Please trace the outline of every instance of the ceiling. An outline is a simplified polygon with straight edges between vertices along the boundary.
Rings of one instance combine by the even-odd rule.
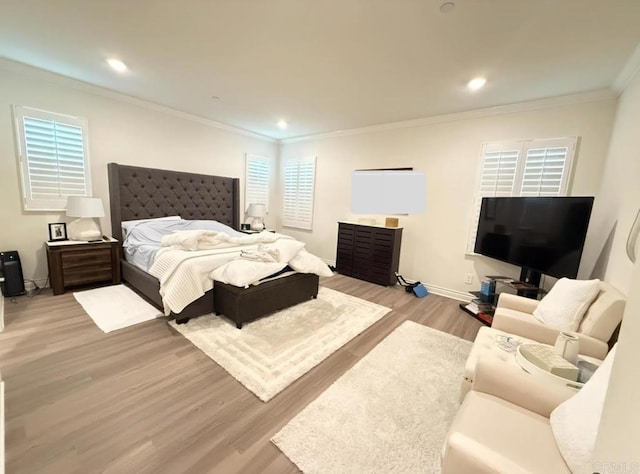
[[[187,0],[58,0],[1,0],[0,5],[0,56],[18,61],[162,105],[275,138],[286,138],[419,118],[611,87],[640,41],[640,0],[455,0],[454,10],[443,15],[438,8],[445,0]],[[104,61],[111,56],[123,60],[131,69],[125,74],[114,73]],[[487,77],[487,86],[472,93],[464,85],[475,76]],[[281,131],[276,124],[283,118],[290,126]]]

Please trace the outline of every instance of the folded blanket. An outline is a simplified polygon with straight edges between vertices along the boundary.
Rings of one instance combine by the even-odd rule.
[[[211,271],[239,256],[242,249],[236,246],[220,249],[193,251],[176,250],[170,247],[161,248],[158,252],[154,263],[148,272],[160,280],[160,294],[163,300],[165,314],[181,312],[187,305],[203,295],[213,287],[212,280],[208,277]]]
[[[257,262],[262,262],[271,263],[278,262],[279,252],[275,249],[265,249],[262,244],[259,244],[257,249],[253,250],[241,250],[240,258]]]

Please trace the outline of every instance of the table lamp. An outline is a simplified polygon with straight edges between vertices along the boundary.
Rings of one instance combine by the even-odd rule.
[[[100,239],[102,234],[99,224],[95,218],[103,217],[105,215],[103,205],[101,198],[77,196],[69,196],[67,200],[66,215],[70,217],[78,217],[68,225],[68,235],[71,240],[87,241]]]
[[[264,229],[263,219],[266,214],[266,206],[263,204],[250,203],[247,209],[247,215],[253,218],[251,225],[252,230],[260,231]]]

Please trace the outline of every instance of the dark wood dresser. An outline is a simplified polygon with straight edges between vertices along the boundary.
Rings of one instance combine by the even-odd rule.
[[[341,274],[386,286],[390,286],[396,283],[395,274],[398,270],[402,233],[402,228],[391,228],[343,222],[339,222],[336,261],[336,270]]]
[[[63,294],[67,288],[92,284],[119,284],[121,280],[120,259],[120,242],[115,239],[109,241],[93,242],[79,242],[73,241],[51,242],[46,243],[48,265],[51,286],[54,295]]]

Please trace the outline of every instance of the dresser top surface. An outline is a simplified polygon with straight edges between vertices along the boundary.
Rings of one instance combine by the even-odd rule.
[[[368,227],[373,227],[387,229],[395,230],[396,229],[400,229],[404,228],[402,226],[394,227],[390,227],[382,225],[376,224],[368,224],[351,221],[347,221],[346,220],[342,221],[338,221],[339,224],[345,224],[361,226]]]
[[[76,241],[72,240],[56,241],[47,241],[46,244],[49,247],[60,247],[78,245],[94,245],[101,244],[118,242],[118,240],[113,238],[108,239],[110,240],[88,241]]]

